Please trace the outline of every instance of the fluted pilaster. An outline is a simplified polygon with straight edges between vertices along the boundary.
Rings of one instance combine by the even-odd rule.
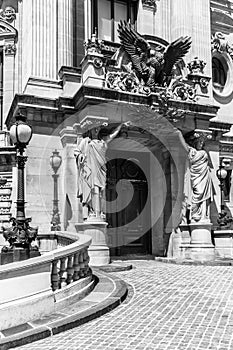
[[[192,0],[173,0],[171,3],[171,41],[175,41],[178,37],[187,35],[192,36]],[[191,55],[190,54],[189,60],[191,59]],[[198,3],[199,0],[197,0]],[[196,5],[196,0],[195,3]]]
[[[210,11],[210,7],[209,0],[194,0],[196,1],[191,1],[192,7],[191,11],[192,15],[192,53],[193,57],[197,56],[205,61],[207,64],[204,71],[206,75],[211,76],[212,72],[211,63],[211,30]]]
[[[73,53],[74,37],[73,33],[74,23],[73,14],[74,16],[74,10],[73,6],[74,2],[73,0],[58,0],[58,26],[57,30],[58,36],[58,70],[63,66],[73,66]]]
[[[57,75],[56,53],[57,49],[57,42],[56,13],[57,15],[56,1],[52,0],[32,0],[32,43],[33,47],[32,54],[32,75],[43,78],[55,79]]]
[[[155,35],[164,39],[169,42],[171,41],[171,26],[170,28],[171,5],[172,1],[168,0],[161,0],[163,1],[158,1],[157,6],[157,11],[155,15],[154,31],[154,35]]]
[[[209,0],[172,0],[171,5],[171,39],[172,41],[176,39],[181,36],[187,35],[191,36],[192,40],[192,45],[191,49],[189,53],[186,57],[186,62],[192,59],[197,56],[201,59],[204,59],[207,63],[205,70],[205,74],[210,75],[211,73],[211,64],[210,39],[211,35],[210,26],[210,9]]]

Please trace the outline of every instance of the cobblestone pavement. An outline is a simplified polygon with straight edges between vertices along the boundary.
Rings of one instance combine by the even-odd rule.
[[[169,264],[152,261],[132,261],[135,269],[128,271],[115,273],[132,286],[129,297],[119,307],[107,314],[95,320],[81,326],[46,339],[17,348],[23,350],[61,350],[65,349],[70,350],[110,350],[207,350],[233,350],[233,267],[223,266],[193,266]]]

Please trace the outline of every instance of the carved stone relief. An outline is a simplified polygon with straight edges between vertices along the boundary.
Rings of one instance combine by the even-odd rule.
[[[16,51],[16,45],[13,43],[8,43],[10,44],[6,44],[5,47],[5,55],[15,55]]]
[[[231,57],[233,60],[233,36],[232,34],[226,35],[220,32],[216,32],[216,33],[212,35],[211,41],[211,45],[212,51],[216,51],[222,53],[227,52]]]
[[[10,6],[8,6],[4,9],[6,10],[0,10],[0,18],[10,23],[14,21],[16,18],[16,12],[14,8]]]

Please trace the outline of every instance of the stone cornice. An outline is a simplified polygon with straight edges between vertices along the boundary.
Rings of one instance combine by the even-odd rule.
[[[231,124],[218,121],[210,121],[210,126],[208,127],[212,130],[218,131],[222,133],[224,133],[229,132],[231,128]]]
[[[30,124],[34,126],[46,128],[55,128],[63,122],[65,118],[65,115],[69,115],[75,113],[73,105],[72,99],[61,97],[58,99],[51,99],[43,97],[38,97],[31,95],[20,94],[16,94],[13,101],[9,112],[6,121],[6,126],[9,128],[15,121],[15,116],[18,111],[26,115]]]
[[[147,106],[159,111],[159,92],[161,88],[154,92],[147,95],[136,94],[104,88],[96,88],[88,86],[82,86],[78,91],[73,98],[60,97],[57,99],[53,99],[42,97],[37,97],[32,95],[16,94],[11,107],[6,122],[8,128],[15,122],[14,116],[19,111],[27,115],[28,120],[31,125],[36,127],[37,131],[42,128],[44,132],[48,133],[57,128],[67,118],[71,116],[75,117],[76,113],[88,106],[99,104],[113,103]],[[218,110],[217,106],[209,104],[203,104],[195,102],[174,100],[170,99],[168,102],[168,109],[174,111],[175,119],[180,119],[179,112],[185,116],[187,127],[192,129],[199,128],[208,130],[209,126],[209,120],[216,116]],[[229,131],[228,124],[225,127],[224,132]],[[170,120],[168,116],[168,120],[173,122],[175,120]],[[216,124],[211,123],[214,128]]]
[[[79,82],[81,82],[81,68],[73,67],[62,66],[58,73],[60,79],[63,80],[65,79],[74,80],[74,79],[78,81]]]
[[[156,93],[152,93],[148,95],[128,93],[109,89],[105,88],[97,88],[85,86],[82,86],[73,98],[75,110],[81,110],[89,104],[104,103],[115,101],[121,103],[128,103],[132,104],[154,106],[158,106],[158,97]],[[215,117],[219,108],[218,106],[214,105],[200,104],[196,102],[179,101],[170,99],[169,103],[169,107],[174,108],[181,109],[188,113],[193,113],[198,114],[204,118],[208,118],[209,119]],[[158,91],[162,90],[158,87]]]

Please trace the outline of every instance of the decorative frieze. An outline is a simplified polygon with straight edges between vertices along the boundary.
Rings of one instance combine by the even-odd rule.
[[[133,71],[129,72],[120,72],[108,71],[106,75],[106,86],[109,88],[114,89],[120,91],[130,92],[131,93],[148,94],[152,91],[151,90],[150,88],[146,86],[141,82]]]

